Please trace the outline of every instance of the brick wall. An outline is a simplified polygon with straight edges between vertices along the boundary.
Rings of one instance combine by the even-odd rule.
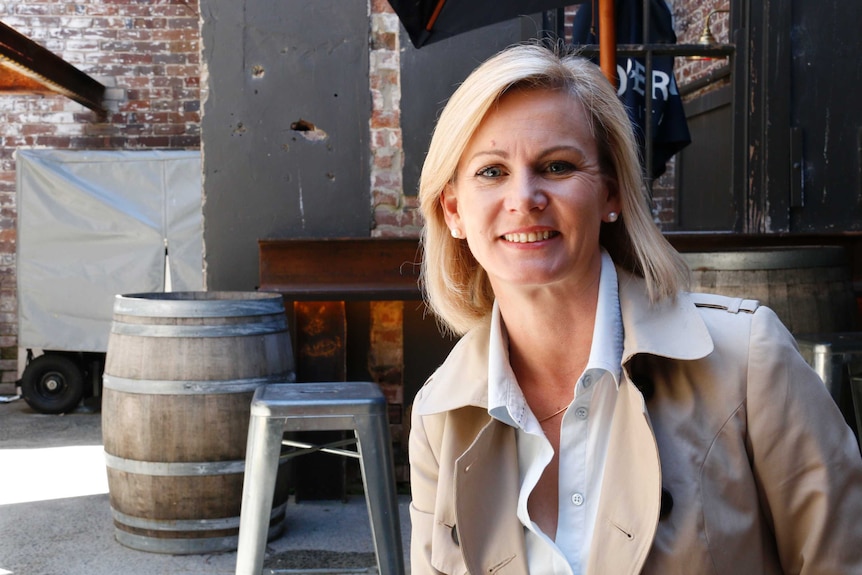
[[[702,32],[706,18],[712,10],[729,8],[730,0],[670,0],[669,4],[674,18],[674,25],[677,36],[678,43],[697,43]],[[726,59],[714,60],[699,60],[687,58],[677,58],[675,65],[675,70],[678,83],[683,86],[703,76],[727,63]],[[721,13],[714,15],[710,21],[710,29],[718,43],[729,43],[728,35],[729,27],[729,14]]]
[[[14,151],[18,148],[94,149],[197,148],[200,143],[199,17],[197,0],[79,0],[11,0],[0,3],[0,20],[107,86],[108,113],[102,117],[63,96],[16,95],[0,94],[0,369],[2,382],[13,382],[17,377],[16,221],[15,172]]]
[[[421,226],[421,218],[417,209],[418,201],[416,196],[406,196],[403,192],[402,172],[403,164],[402,136],[400,120],[400,22],[386,0],[371,0],[370,84],[372,93],[371,142],[372,150],[371,187],[375,226],[372,237],[418,237]]]

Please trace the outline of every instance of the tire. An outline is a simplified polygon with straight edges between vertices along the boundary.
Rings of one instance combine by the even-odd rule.
[[[57,354],[48,353],[32,360],[25,368],[21,380],[21,389],[23,397],[30,407],[42,413],[51,414],[65,413],[75,409],[84,394],[84,379],[82,370],[74,360]]]

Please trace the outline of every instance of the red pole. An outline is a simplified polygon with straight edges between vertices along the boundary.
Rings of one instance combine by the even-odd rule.
[[[599,0],[599,52],[600,66],[607,79],[617,88],[616,69],[616,44],[615,27],[614,0]]]

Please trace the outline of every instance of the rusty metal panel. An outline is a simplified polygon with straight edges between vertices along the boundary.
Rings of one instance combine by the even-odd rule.
[[[303,382],[346,381],[346,350],[347,328],[344,302],[318,301],[294,302],[297,380]],[[311,453],[292,463],[292,475],[296,500],[344,500],[346,496],[346,459],[322,453]],[[320,445],[347,439],[346,431],[295,432],[292,437],[300,441]]]
[[[293,303],[296,322],[297,380],[305,382],[345,381],[346,377],[346,322],[344,302],[319,302],[306,301]]]
[[[207,289],[249,289],[256,286],[258,275],[258,239],[301,237],[368,237],[371,227],[369,127],[370,112],[368,22],[367,3],[324,0],[201,0],[203,57],[202,138]]]

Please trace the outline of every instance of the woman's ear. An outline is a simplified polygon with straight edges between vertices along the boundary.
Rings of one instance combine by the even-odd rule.
[[[606,204],[607,211],[614,212],[618,214],[621,213],[622,205],[622,201],[617,180],[615,178],[605,177]]]
[[[460,215],[458,211],[458,205],[457,196],[451,183],[445,186],[440,195],[440,203],[442,208],[445,221],[450,230],[455,229],[461,229],[461,222]]]

